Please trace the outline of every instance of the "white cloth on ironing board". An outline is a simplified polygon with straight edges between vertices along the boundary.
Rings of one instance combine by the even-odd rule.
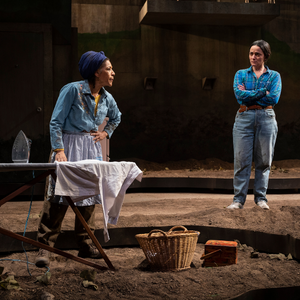
[[[55,189],[55,195],[66,196],[70,196],[73,202],[77,202],[92,196],[99,195],[101,199],[104,217],[104,239],[106,243],[110,239],[107,228],[107,224],[117,224],[118,219],[125,195],[127,189],[136,178],[140,182],[142,179],[142,171],[132,162],[109,162],[94,160],[81,160],[83,161],[69,162],[56,162],[57,166],[56,170],[57,174],[57,177]]]

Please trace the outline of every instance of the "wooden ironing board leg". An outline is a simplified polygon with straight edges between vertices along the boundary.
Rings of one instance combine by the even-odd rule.
[[[74,212],[77,216],[80,221],[86,230],[89,236],[101,254],[106,263],[110,269],[115,270],[115,269],[111,262],[105,253],[102,247],[97,239],[91,230],[78,209],[74,204],[74,203],[70,197],[69,196],[65,196],[66,199]],[[56,175],[55,173],[51,173],[51,175],[56,182]]]
[[[88,225],[85,221],[78,209],[74,204],[70,197],[66,197],[68,202],[79,219],[82,224],[85,228],[88,234],[101,254],[109,268],[96,264],[88,260],[73,255],[66,252],[49,246],[39,242],[20,235],[13,232],[0,227],[0,233],[10,237],[49,251],[73,260],[86,265],[93,267],[100,270],[106,270],[108,269],[115,270],[112,264],[103,250],[100,244],[90,229]],[[0,200],[0,207],[4,204],[20,194],[31,187],[38,182],[50,175],[56,180],[56,175],[54,170],[50,169],[41,174],[18,189],[7,196]]]
[[[75,256],[71,254],[55,248],[49,246],[39,242],[20,235],[12,232],[0,227],[0,233],[24,242],[30,244],[39,248],[42,248],[49,251],[81,263],[95,268],[101,270],[107,270],[108,268],[94,263],[88,260]]]

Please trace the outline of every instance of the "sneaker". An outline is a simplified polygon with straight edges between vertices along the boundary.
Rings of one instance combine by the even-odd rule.
[[[242,204],[239,202],[234,202],[228,206],[227,209],[243,209],[243,204]]]
[[[40,248],[36,258],[35,261],[35,265],[38,267],[44,267],[48,265],[49,265],[50,261],[50,252],[44,249]]]
[[[268,210],[270,209],[266,202],[267,201],[262,200],[258,202],[257,201],[257,205],[263,209]]]
[[[86,245],[80,248],[78,254],[79,257],[85,258],[89,257],[90,258],[102,258],[102,256],[101,254],[94,244],[88,244],[90,245]]]

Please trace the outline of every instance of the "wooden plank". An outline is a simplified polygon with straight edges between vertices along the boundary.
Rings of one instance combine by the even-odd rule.
[[[99,251],[110,269],[115,270],[111,262],[104,251],[97,239],[90,229],[88,225],[85,221],[83,217],[76,206],[74,204],[70,197],[66,197],[66,198],[70,205],[73,210],[85,228],[88,234]]]
[[[110,269],[115,270],[111,262],[105,253],[103,249],[97,239],[93,233],[90,229],[88,225],[76,206],[75,206],[73,201],[72,200],[69,196],[65,196],[65,197],[72,209],[79,219],[82,224],[86,230],[89,236],[99,251]],[[53,171],[51,174],[52,178],[56,181],[57,176],[56,175]]]
[[[79,257],[55,248],[49,246],[39,242],[17,234],[0,227],[0,233],[13,238],[24,242],[32,245],[49,251],[73,260],[78,262],[95,268],[101,270],[106,270],[109,268],[94,263],[85,259]]]

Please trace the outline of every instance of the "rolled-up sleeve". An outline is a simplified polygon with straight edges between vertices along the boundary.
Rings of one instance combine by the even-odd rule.
[[[111,138],[112,134],[119,124],[120,124],[121,120],[121,113],[119,110],[115,100],[111,97],[108,108],[107,116],[109,119],[104,129],[108,134],[108,137]]]

